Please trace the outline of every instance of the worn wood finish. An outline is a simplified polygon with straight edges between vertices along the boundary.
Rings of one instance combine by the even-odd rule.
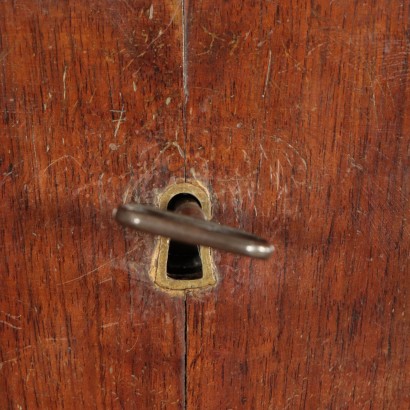
[[[184,177],[184,160],[177,145],[182,142],[182,11],[178,1],[123,1],[95,0],[45,1],[18,0],[0,2],[0,104],[1,108],[0,153],[0,267],[0,409],[105,408],[171,409],[181,407],[184,400],[184,302],[157,291],[147,276],[154,238],[125,233],[112,220],[111,211],[121,201],[129,201],[132,194],[143,202],[152,202],[155,192],[174,178]]]
[[[2,119],[0,133],[0,267],[0,408],[167,408],[210,409],[377,408],[406,409],[410,404],[408,321],[410,231],[408,227],[410,187],[409,46],[409,4],[400,0],[371,2],[280,1],[264,2],[180,1],[94,0],[44,1],[19,0],[0,2],[0,99]],[[277,244],[277,253],[268,263],[214,252],[219,272],[218,288],[189,294],[185,300],[156,290],[147,276],[154,238],[125,232],[113,223],[110,212],[120,201],[154,202],[158,190],[185,176],[198,180],[211,189],[215,219],[271,238]]]
[[[219,288],[203,294],[191,293],[188,298],[188,409],[338,409],[342,408],[407,409],[410,403],[409,362],[409,228],[410,164],[409,3],[404,1],[352,2],[305,1],[235,2],[190,0],[187,6],[188,74],[187,169],[191,177],[204,181],[213,191],[214,215],[219,220],[271,238],[277,245],[277,254],[267,263],[215,252],[220,274]]]

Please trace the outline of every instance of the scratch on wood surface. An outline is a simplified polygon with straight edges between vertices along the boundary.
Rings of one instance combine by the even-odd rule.
[[[312,53],[318,49],[319,49],[324,46],[324,45],[328,43],[327,42],[323,42],[323,43],[318,44],[310,49],[307,53],[307,57],[309,57]]]
[[[118,326],[119,324],[119,322],[113,322],[109,323],[101,325],[101,329],[102,327],[103,329],[115,326]]]
[[[156,144],[153,144],[144,149],[138,154],[140,158],[141,157],[145,155],[145,154],[154,149],[157,149],[158,145],[158,144],[154,143]]]
[[[9,177],[13,175],[14,170],[11,171],[3,174],[3,178],[0,182],[0,187],[2,187],[7,181]]]
[[[205,33],[209,35],[211,38],[211,42],[209,45],[207,50],[203,52],[197,54],[197,56],[203,55],[205,54],[209,54],[212,50],[215,40],[216,39],[220,40],[220,41],[224,42],[225,40],[214,33],[211,32],[202,25],[201,26],[201,27]]]
[[[5,60],[8,54],[9,54],[9,50],[5,50],[1,52],[0,55],[0,63]]]
[[[171,26],[175,18],[179,11],[179,6],[178,9],[172,16],[170,21],[167,26],[163,29],[160,29],[156,37],[146,46],[145,50],[136,56],[136,58],[138,58],[143,57],[152,46],[152,45],[160,39],[167,31]]]
[[[63,86],[63,98],[65,101],[66,97],[66,83],[67,71],[67,67],[65,64],[64,68],[63,77],[62,76]]]
[[[50,337],[52,338],[47,338],[43,339],[44,341],[49,342],[66,341],[68,342],[68,338],[64,337],[58,338]]]
[[[65,337],[57,338],[52,337],[43,339],[42,340],[39,336],[38,341],[40,342],[35,345],[30,345],[32,344],[22,347],[18,347],[18,346],[14,349],[5,353],[7,355],[13,352],[13,353],[17,354],[17,356],[0,362],[0,371],[3,365],[3,364],[16,362],[24,357],[23,353],[27,350],[30,349],[42,349],[45,344],[47,344],[43,342],[47,342],[48,345],[51,342],[55,344],[55,343],[59,341],[64,341],[68,343],[69,339]],[[76,338],[72,338],[71,340],[76,340]],[[31,369],[34,370],[33,366]]]
[[[107,278],[99,282],[99,284],[102,284],[107,282],[110,281],[112,282],[112,277],[108,277],[110,278]]]
[[[32,145],[33,149],[34,163],[35,170],[37,173],[39,166],[37,154],[37,151],[35,141],[35,134],[36,133],[32,132]]]
[[[153,159],[148,158],[148,160],[141,160],[141,157],[153,149],[157,148],[159,146],[154,145],[144,150],[139,154],[140,161],[136,173],[140,176],[137,178],[131,178],[126,187],[122,196],[122,201],[124,204],[128,202],[129,198],[130,191],[134,190],[137,185],[144,184],[148,181],[154,177],[155,172],[158,168],[158,163],[160,162],[160,158],[164,155],[165,152],[172,148],[176,149],[181,158],[185,160],[185,154],[182,148],[176,140],[171,142],[167,142],[165,145]],[[126,175],[130,174],[133,175],[135,170],[130,171]],[[171,157],[173,154],[170,154]]]
[[[123,117],[123,114],[127,112],[125,111],[124,110],[124,105],[122,105],[121,110],[109,110],[112,112],[120,113],[120,115],[119,119],[112,121],[117,123],[116,126],[114,133],[114,139],[116,139],[120,126],[122,122],[126,121],[126,118]]]
[[[164,153],[169,149],[173,147],[177,148],[178,152],[181,156],[183,158],[185,158],[184,153],[181,147],[176,140],[172,142],[167,142],[167,144],[162,148],[158,154],[154,159],[152,162],[155,164]]]
[[[0,370],[2,369],[3,365],[8,363],[17,362],[17,360],[21,357],[15,357],[11,359],[10,359],[0,362]]]
[[[13,315],[9,313],[2,311],[0,312],[2,313],[8,318],[10,318],[14,320],[19,320],[21,319],[21,315],[15,316],[17,315]]]
[[[280,177],[281,173],[283,173],[283,169],[280,163],[280,161],[281,160],[277,159],[276,176],[276,187],[277,191],[279,191],[280,185]],[[281,170],[282,168],[282,171]]]
[[[135,342],[131,347],[132,348],[127,349],[126,352],[127,353],[131,352],[136,346],[139,340],[138,337]]]
[[[1,362],[0,363],[0,370],[1,370],[4,364],[10,363],[14,363],[18,361],[22,356],[23,355],[19,352],[24,352],[25,350],[33,348],[31,344],[20,349],[16,348],[15,350],[18,354],[17,356],[10,359],[5,360]]]
[[[261,158],[263,154],[263,157],[266,159],[264,160],[268,160],[268,157],[264,148],[263,147],[263,146],[260,142],[259,147],[260,145],[261,155],[262,153]]]
[[[53,161],[46,167],[43,170],[39,171],[39,175],[40,173],[44,173],[53,166],[57,163],[65,159],[69,159],[73,161],[79,166],[81,170],[85,173],[85,171],[82,166],[80,162],[75,158],[72,156],[68,154],[67,154]]]
[[[107,266],[113,262],[114,261],[124,257],[128,255],[136,250],[141,246],[139,245],[136,246],[122,255],[110,259],[104,263],[80,276],[74,278],[58,284],[58,286],[61,286],[69,284],[82,279],[96,272],[102,268]]]
[[[175,146],[177,149],[180,156],[184,159],[185,159],[185,155],[184,152],[179,144],[175,141],[171,143],[171,146]]]
[[[128,202],[129,193],[133,186],[134,186],[134,181],[133,183],[132,177],[131,179],[127,184],[126,188],[122,196],[122,203],[125,204]]]
[[[279,137],[274,136],[270,137],[276,142],[283,143],[287,146],[295,153],[296,153],[302,162],[305,168],[306,170],[307,168],[307,163],[305,159],[295,147],[286,141],[285,141]],[[291,166],[292,165],[290,162],[290,161],[288,158],[288,160]]]
[[[238,47],[239,45],[240,40],[240,36],[238,36],[234,35],[232,41],[229,42],[229,45],[232,46],[231,51],[230,49],[229,55],[232,56]]]
[[[272,55],[272,53],[270,49],[269,51],[268,58],[268,62],[267,67],[265,80],[263,93],[262,94],[262,98],[265,98],[268,85],[271,71]]]
[[[303,72],[306,70],[303,66],[303,63],[297,60],[290,54],[289,49],[282,40],[282,44],[284,52],[286,57],[294,62],[294,68],[296,68],[296,70]],[[284,71],[279,72],[279,74],[286,72],[288,70],[284,70]]]
[[[218,179],[218,182],[236,182],[238,183],[240,181],[247,182],[251,182],[253,179],[253,175],[257,174],[256,173],[255,171],[253,172],[252,172],[250,176],[245,177],[233,176],[235,177],[222,178]]]
[[[34,364],[32,361],[31,366],[28,370],[27,376],[26,379],[26,383],[28,383],[31,373],[34,371]],[[20,408],[22,408],[21,405]]]
[[[10,327],[11,328],[17,330],[21,330],[22,328],[23,327],[16,326],[12,324],[11,323],[6,321],[0,320],[0,324],[3,324]]]
[[[349,155],[348,156],[348,161],[351,167],[354,168],[358,169],[359,171],[363,171],[363,166],[356,162],[354,158]]]
[[[95,186],[101,186],[101,179],[103,178],[104,174],[101,174],[98,180],[96,181],[92,181],[88,183],[81,185],[80,187],[73,191],[73,196],[78,195],[85,190]]]

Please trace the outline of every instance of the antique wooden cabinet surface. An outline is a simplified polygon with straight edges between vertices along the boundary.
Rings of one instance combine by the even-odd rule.
[[[0,409],[29,409],[408,409],[410,405],[409,345],[410,157],[410,2],[403,0],[357,1],[291,0],[254,1],[190,0],[0,0]],[[179,296],[157,288],[148,275],[156,237],[121,229],[112,218],[112,209],[131,200],[153,204],[159,193],[172,183],[197,180],[210,190],[214,219],[269,238],[277,249],[268,262],[213,251],[219,277],[216,287]]]

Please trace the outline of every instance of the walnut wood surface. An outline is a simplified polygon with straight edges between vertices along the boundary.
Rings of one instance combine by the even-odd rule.
[[[184,400],[184,302],[154,289],[147,275],[154,238],[124,232],[111,218],[111,209],[135,196],[142,202],[151,202],[156,191],[177,177],[184,177],[184,161],[178,150],[179,141],[183,141],[182,127],[181,8],[177,1],[158,2],[93,0],[49,1],[0,1],[0,90],[1,111],[0,150],[0,270],[0,409],[116,408],[139,409],[180,408]]]
[[[0,196],[0,409],[98,408],[139,409],[406,409],[410,406],[409,345],[410,163],[409,4],[398,0],[370,2],[336,1],[196,1],[84,0],[56,1],[9,0],[0,2]],[[183,177],[203,182],[211,192],[215,219],[271,239],[277,247],[276,255],[267,262],[214,252],[220,280],[216,289],[188,294],[185,300],[155,289],[147,274],[155,238],[119,229],[110,216],[116,204],[134,199],[144,203],[154,203],[158,190]]]
[[[188,298],[188,409],[406,409],[410,407],[409,330],[409,230],[410,162],[409,3],[402,1],[355,2],[351,1],[309,1],[234,2],[189,0],[188,8],[188,157],[187,170],[212,188],[215,219],[270,237],[277,246],[277,254],[267,263],[215,252],[221,281],[217,289],[200,295],[193,292]]]

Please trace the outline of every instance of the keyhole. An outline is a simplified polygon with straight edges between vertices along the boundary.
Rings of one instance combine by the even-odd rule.
[[[202,262],[201,260],[199,246],[181,243],[177,241],[171,240],[169,245],[167,263],[167,276],[176,280],[193,280],[203,278]],[[176,212],[191,216],[199,217],[203,217],[200,203],[193,195],[182,193],[177,195],[176,195],[169,201],[167,209]]]
[[[182,291],[207,288],[218,283],[210,248],[203,246],[198,247],[179,243],[168,239],[164,237],[160,237],[152,258],[150,274],[156,285],[167,291]],[[212,219],[210,196],[207,190],[194,180],[192,184],[188,182],[172,184],[159,196],[158,201],[160,209],[167,210],[186,215],[208,220]]]

